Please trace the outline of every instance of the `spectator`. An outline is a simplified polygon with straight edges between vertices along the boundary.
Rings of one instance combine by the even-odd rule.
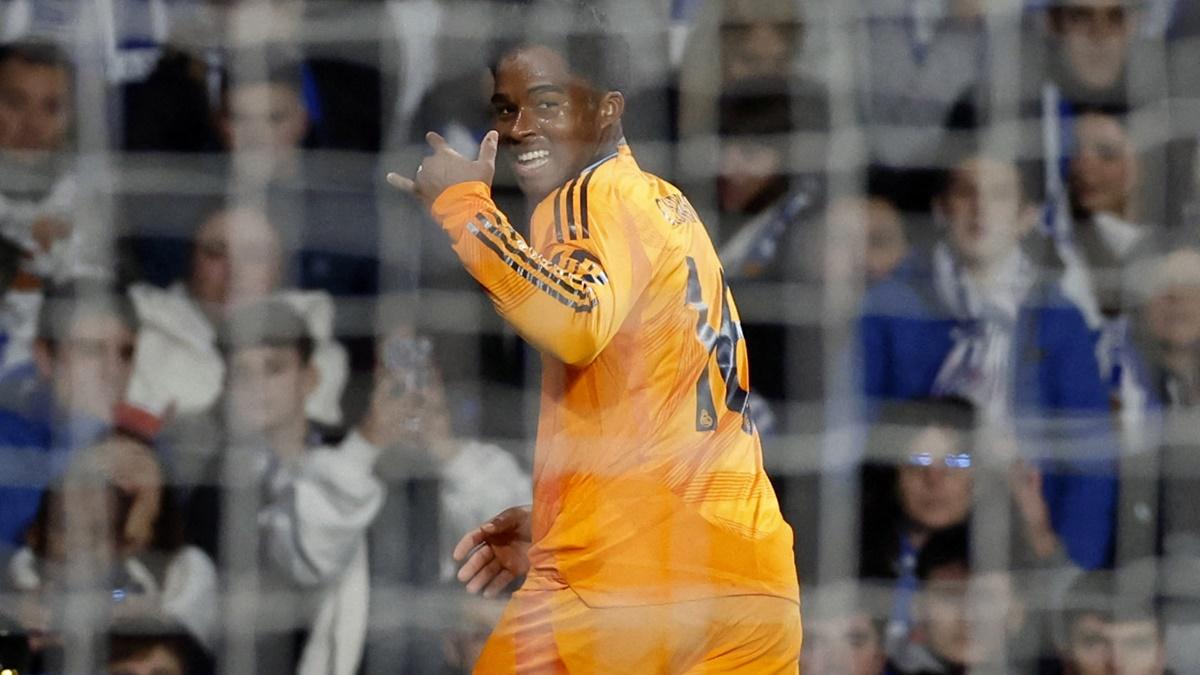
[[[1121,374],[1121,423],[1128,453],[1122,458],[1120,552],[1122,560],[1168,554],[1200,554],[1200,513],[1194,508],[1200,474],[1200,460],[1195,433],[1197,404],[1200,400],[1200,295],[1200,251],[1192,244],[1176,244],[1164,252],[1133,263],[1128,271],[1131,300],[1132,341],[1130,353],[1122,362],[1130,365]]]
[[[306,322],[291,305],[277,300],[243,306],[229,316],[221,332],[220,345],[225,357],[227,378],[223,410],[227,424],[228,448],[209,465],[207,488],[197,489],[190,500],[187,532],[197,544],[238,573],[263,562],[262,588],[301,591],[284,613],[296,621],[289,629],[264,629],[258,636],[259,671],[337,674],[355,673],[365,641],[369,588],[365,534],[383,502],[383,487],[372,471],[378,456],[404,437],[409,401],[394,394],[395,381],[383,376],[377,382],[369,412],[354,431],[336,446],[321,445],[304,413],[306,396],[317,386],[320,375],[313,361],[315,341]],[[221,545],[233,536],[240,541],[260,541],[259,549],[248,556]],[[251,639],[244,635],[226,635],[229,640]]]
[[[337,296],[372,296],[378,289],[378,259],[379,234],[373,189],[372,165],[361,158],[314,156],[305,150],[316,123],[315,113],[305,106],[314,85],[309,67],[296,62],[270,63],[266,72],[257,75],[242,69],[234,70],[235,78],[225,84],[218,115],[218,129],[224,148],[234,153],[233,176],[239,191],[266,195],[268,216],[274,221],[289,224],[283,232],[288,249],[298,251],[298,285],[306,289],[323,289]],[[343,107],[357,107],[366,103],[357,102]]]
[[[309,397],[306,409],[311,419],[327,426],[338,426],[342,421],[340,399],[347,371],[345,351],[332,335],[334,327],[334,302],[326,292],[281,290],[285,264],[279,230],[259,211],[241,208],[215,210],[200,224],[193,239],[189,278],[164,290],[149,284],[135,284],[129,292],[142,322],[129,396],[131,402],[156,415],[170,408],[181,419],[211,411],[223,387],[226,368],[216,345],[219,326],[235,308],[273,296],[284,299],[305,317],[317,342],[314,363],[323,376]]]
[[[1147,224],[1139,222],[1141,169],[1140,161],[1129,135],[1124,115],[1118,110],[1080,107],[1074,125],[1075,132],[1067,173],[1067,187],[1071,218],[1070,237],[1059,241],[1059,252],[1066,263],[1068,271],[1064,283],[1072,298],[1084,311],[1092,327],[1105,333],[1114,332],[1108,325],[1118,321],[1121,313],[1121,268],[1143,248],[1150,233]]]
[[[798,66],[803,47],[806,25],[800,4],[786,0],[737,0],[732,2],[705,2],[688,39],[680,74],[676,116],[678,136],[684,140],[699,139],[717,131],[720,123],[721,97],[732,92],[781,95],[792,99],[799,124],[788,129],[828,130],[828,94],[824,86],[800,74]],[[694,169],[688,162],[690,149],[684,148],[680,169],[686,172]],[[821,156],[820,150],[795,154],[799,157]],[[714,48],[718,61],[713,68]],[[707,159],[702,166],[712,166]]]
[[[771,2],[757,3],[740,1],[729,3],[708,3],[701,9],[688,51],[705,50],[709,55],[715,46],[720,57],[719,66],[713,73],[717,78],[718,92],[739,82],[761,80],[791,73],[802,50],[805,26],[802,9],[794,3]]]
[[[135,616],[148,611],[172,617],[202,644],[212,645],[217,623],[216,607],[210,601],[217,591],[217,576],[212,561],[200,550],[183,544],[182,517],[170,488],[163,487],[163,471],[150,448],[125,440],[112,440],[78,453],[62,480],[43,492],[37,516],[26,533],[26,546],[14,556],[7,571],[14,589],[34,595],[34,603],[50,607],[40,615],[54,617],[59,611],[54,593],[82,588],[93,588],[111,592],[113,603],[109,610],[113,617]],[[28,625],[27,629],[44,633],[52,625]]]
[[[758,80],[739,82],[721,97],[718,110],[721,150],[716,186],[719,235],[713,233],[722,263],[735,294],[756,281],[818,281],[821,276],[809,277],[821,252],[819,224],[813,217],[822,200],[822,182],[815,174],[797,176],[790,166],[790,131],[804,126],[796,119],[802,111],[810,128],[824,112],[795,106],[786,92],[787,81],[777,77],[773,82]],[[768,317],[743,316],[754,386],[751,410],[760,434],[769,435],[786,427],[784,398],[804,398],[803,393],[789,386],[787,364],[795,358],[808,363],[817,360],[813,351],[798,356],[798,345],[818,345],[820,339],[809,326],[790,326],[778,321],[789,298],[777,296],[778,311],[767,312]]]
[[[942,2],[913,2],[909,0],[878,0],[869,6],[870,15],[852,29],[855,87],[854,94],[872,161],[903,173],[905,189],[893,197],[903,212],[924,213],[936,167],[941,166],[939,158],[943,123],[961,91],[975,86],[988,73],[988,33],[982,10],[987,3],[958,0]]]
[[[1104,218],[1115,218],[1117,223],[1136,223],[1138,211],[1138,190],[1141,178],[1136,149],[1129,135],[1126,118],[1122,109],[1099,107],[1081,107],[1077,117],[1068,173],[1068,181],[1071,212],[1077,225],[1083,220],[1102,228],[1113,223],[1104,222]],[[1122,253],[1130,240],[1136,242],[1137,236],[1114,236],[1111,245],[1117,248],[1117,254]]]
[[[63,472],[75,453],[111,435],[130,378],[138,321],[127,298],[97,283],[81,282],[53,290],[40,309],[34,354],[37,370],[26,378],[6,380],[3,387],[10,403],[7,410],[0,411],[0,476],[5,484],[0,487],[0,550],[22,545],[23,534],[37,513],[41,490]]]
[[[1023,77],[1016,89],[1008,88],[1005,95],[1017,98],[1018,114],[1042,117],[1041,121],[1059,130],[1060,113],[1070,116],[1074,105],[1129,105],[1135,102],[1128,97],[1151,83],[1151,78],[1131,78],[1130,58],[1135,42],[1136,17],[1134,3],[1124,0],[1053,0],[1043,3],[1042,14],[1046,31],[1030,31],[1024,72],[1033,77]],[[994,83],[984,82],[961,96],[950,116],[952,128],[977,128],[989,122],[997,122],[985,102]],[[1047,148],[1056,154],[1062,148]]]
[[[107,675],[210,675],[216,672],[212,660],[189,634],[171,621],[150,616],[116,622],[109,630],[106,671]]]
[[[1072,100],[1086,100],[1094,102],[1123,100],[1125,93],[1118,89],[1131,74],[1127,68],[1129,53],[1134,42],[1137,20],[1133,3],[1122,0],[1058,0],[1047,4],[1047,23],[1053,56],[1051,74]]]
[[[872,194],[864,196],[845,196],[831,200],[825,211],[825,231],[835,242],[832,252],[826,247],[826,255],[845,255],[863,268],[860,275],[868,287],[889,277],[911,250],[906,225],[901,214],[894,202],[882,195]]]
[[[531,476],[509,451],[497,445],[454,433],[450,422],[451,412],[443,386],[441,371],[430,340],[401,326],[381,341],[379,363],[390,378],[397,382],[406,412],[402,423],[406,431],[395,449],[384,454],[376,464],[376,473],[385,484],[389,496],[370,533],[373,584],[386,586],[401,585],[433,586],[454,582],[458,567],[450,556],[459,538],[508,506],[532,501]],[[411,669],[422,672],[442,672],[442,666],[456,666],[447,672],[460,672],[475,662],[504,605],[485,599],[463,598],[451,626],[413,625],[403,631],[403,644],[395,629],[372,634],[367,650],[367,672],[377,663],[395,661],[388,657],[402,647]]]
[[[163,48],[152,70],[143,81],[126,83],[122,86],[123,112],[122,146],[126,151],[195,153],[214,150],[219,147],[216,125],[209,96],[209,65],[203,57],[178,46],[168,45]]]
[[[1131,383],[1124,382],[1135,370],[1130,320],[1122,298],[1123,268],[1147,249],[1152,236],[1151,225],[1139,222],[1140,208],[1141,159],[1136,153],[1120,109],[1080,107],[1077,112],[1073,147],[1067,175],[1071,225],[1069,236],[1057,239],[1057,253],[1065,265],[1062,284],[1066,293],[1082,309],[1091,329],[1098,334],[1097,355],[1103,380],[1108,384],[1113,407],[1126,416],[1122,403]],[[1138,441],[1127,433],[1126,446]]]
[[[940,530],[967,525],[973,516],[978,497],[988,496],[990,481],[975,482],[982,472],[998,469],[1008,489],[995,495],[1012,509],[1012,562],[1017,568],[1049,567],[1063,562],[1062,547],[1050,524],[1047,505],[1038,488],[1041,477],[1037,470],[1019,462],[1009,469],[1002,458],[988,458],[988,453],[978,451],[975,435],[976,415],[972,406],[962,400],[893,402],[885,406],[871,434],[868,462],[864,466],[862,480],[862,532],[860,550],[860,576],[876,579],[894,579],[896,592],[887,633],[889,653],[903,652],[910,639],[913,619],[912,601],[918,582],[917,563],[928,541]]]
[[[802,671],[807,675],[884,675],[887,671],[887,657],[884,644],[885,612],[874,612],[871,602],[861,595],[872,589],[861,586],[837,598],[829,589],[819,589],[815,595],[810,588],[805,594],[805,629],[801,660]]]
[[[222,145],[229,150],[244,154],[245,158],[255,163],[251,175],[292,177],[300,173],[301,152],[311,128],[310,117],[304,102],[304,72],[299,64],[287,64],[273,67],[264,78],[243,77],[232,83],[227,82],[218,114],[218,126]]]
[[[1152,257],[1133,266],[1130,277],[1135,280],[1135,291],[1140,306],[1136,328],[1137,342],[1145,359],[1142,385],[1145,389],[1144,395],[1149,402],[1169,407],[1189,408],[1200,403],[1200,250],[1192,246],[1179,246],[1162,255]]]
[[[899,668],[900,672],[929,674],[978,672],[1001,673],[1028,673],[1033,664],[1010,652],[1010,647],[1028,641],[1029,635],[1021,635],[1027,626],[1024,604],[1010,572],[1001,562],[986,556],[972,555],[968,528],[961,526],[936,532],[929,540],[919,556],[917,570],[921,585],[916,611],[918,629],[923,636],[924,662],[917,662],[913,655],[909,655],[910,663]]]
[[[1111,573],[1098,571],[1081,574],[1068,589],[1057,623],[1059,654],[1064,675],[1098,675],[1106,673],[1137,673],[1141,675],[1164,675],[1166,668],[1165,630],[1160,616],[1158,598],[1142,583],[1120,583]]]
[[[767,11],[757,18],[744,15],[723,24],[718,47],[722,55],[721,64],[721,79],[727,85],[738,82],[757,80],[787,72],[792,69],[794,59],[800,50],[802,25],[799,16],[788,18],[786,10],[780,10],[775,22],[767,20]],[[733,8],[726,16],[737,16],[739,8]]]
[[[904,261],[893,277],[869,290],[859,331],[865,391],[871,400],[956,396],[974,402],[989,426],[997,427],[1002,435],[1015,434],[1016,448],[1042,471],[1042,488],[1054,527],[1073,562],[1092,569],[1110,561],[1116,486],[1112,476],[1116,445],[1108,415],[1108,396],[1100,377],[1092,342],[1082,315],[1052,284],[1038,284],[1031,259],[1020,248],[1021,237],[1033,226],[1034,214],[1025,197],[1017,168],[1011,163],[974,154],[954,163],[933,206],[945,232],[930,252],[918,252]],[[1077,418],[1069,433],[1046,427],[1064,415]]]
[[[403,422],[408,432],[400,445],[409,452],[404,455],[392,452],[381,465],[381,471],[403,475],[421,467],[435,466],[441,481],[439,504],[440,541],[438,552],[441,581],[451,581],[458,569],[450,555],[454,545],[462,535],[509,506],[528,502],[532,497],[531,478],[510,453],[499,446],[470,439],[456,438],[451,430],[449,409],[442,386],[440,371],[434,360],[429,339],[400,330],[395,332],[383,343],[381,361],[389,376],[401,384],[408,411]]]
[[[106,252],[104,233],[75,228],[73,220],[77,188],[75,176],[69,165],[73,103],[73,66],[59,47],[43,42],[19,42],[0,46],[0,235],[19,245],[27,258],[27,272],[61,281],[82,275],[109,276],[110,264],[96,255]]]
[[[1066,173],[1073,139],[1072,130],[1081,111],[1107,108],[1139,111],[1171,96],[1163,46],[1136,37],[1140,3],[1129,0],[1052,0],[1043,9],[1046,31],[1028,33],[1018,81],[995,90],[996,83],[985,83],[963,94],[947,119],[952,130],[978,130],[987,125],[1021,122],[1041,132],[1023,145],[1022,154],[1044,158],[1040,194],[1047,198],[1045,229],[1059,237],[1069,236],[1071,227]],[[1143,180],[1169,196],[1163,203],[1148,201],[1141,204],[1140,221],[1165,225],[1179,218],[1179,212],[1158,208],[1165,205],[1175,209],[1188,189],[1181,174],[1188,172],[1185,144],[1171,143],[1144,151]],[[1011,105],[992,109],[994,93]],[[1017,119],[1001,119],[1002,110],[1013,110]],[[1191,96],[1181,90],[1176,95]]]
[[[819,179],[814,175],[794,176],[790,166],[787,137],[793,129],[814,130],[819,128],[814,119],[805,124],[797,120],[783,80],[774,85],[756,80],[723,95],[720,102],[718,130],[721,135],[721,157],[716,184],[721,233],[720,256],[730,278],[782,280],[793,253],[800,248],[796,239],[812,241],[801,219],[810,215],[822,198]],[[820,116],[820,111],[803,110],[805,115]]]

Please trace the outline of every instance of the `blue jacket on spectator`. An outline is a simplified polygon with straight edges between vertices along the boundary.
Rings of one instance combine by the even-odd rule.
[[[79,414],[68,416],[55,408],[49,391],[43,391],[27,416],[8,410],[0,410],[0,559],[6,559],[10,553],[24,545],[25,531],[36,515],[43,490],[64,472],[74,453],[103,439],[111,432],[111,424]]]
[[[1091,570],[1111,563],[1117,498],[1116,465],[1117,444],[1109,414],[1108,394],[1100,379],[1093,339],[1080,312],[1054,286],[1035,286],[1019,309],[1011,357],[1013,384],[1011,405],[1023,453],[1038,459],[1043,475],[1043,490],[1053,527],[1074,563]],[[903,262],[893,276],[868,291],[859,328],[864,391],[870,399],[931,397],[938,373],[954,345],[952,333],[963,325],[933,291],[931,256],[920,251]],[[1061,456],[1046,448],[1056,438],[1087,449],[1088,456]],[[1055,420],[1084,422],[1065,426],[1066,436],[1055,433]]]

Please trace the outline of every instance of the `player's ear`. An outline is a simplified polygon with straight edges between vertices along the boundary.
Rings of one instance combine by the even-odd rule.
[[[598,110],[601,126],[605,128],[610,127],[620,122],[624,109],[625,101],[622,93],[615,91],[611,91],[604,94],[600,101],[599,110]]]

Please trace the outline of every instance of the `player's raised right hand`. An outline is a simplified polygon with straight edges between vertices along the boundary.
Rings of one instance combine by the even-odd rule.
[[[454,548],[453,557],[456,561],[466,560],[457,575],[458,580],[466,585],[466,590],[471,593],[482,592],[485,597],[495,597],[515,579],[526,574],[530,566],[528,552],[531,545],[531,510],[529,506],[519,506],[507,509],[463,537]]]
[[[481,142],[478,159],[472,160],[463,156],[453,149],[443,137],[433,131],[426,133],[426,139],[434,153],[425,158],[412,180],[393,172],[386,175],[388,182],[396,188],[415,194],[428,204],[433,202],[445,189],[457,183],[479,181],[491,185],[494,176],[498,142],[498,133],[494,130],[488,132]]]

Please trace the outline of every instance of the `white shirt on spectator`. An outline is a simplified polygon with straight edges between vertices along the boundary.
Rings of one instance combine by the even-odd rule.
[[[519,464],[511,453],[496,445],[472,440],[462,442],[460,451],[442,466],[441,473],[442,485],[439,508],[441,517],[439,554],[441,559],[440,576],[444,582],[454,578],[458,566],[450,556],[456,542],[466,533],[476,528],[508,507],[530,503],[532,499],[531,477]]]
[[[323,446],[307,450],[298,463],[274,466],[264,474],[265,499],[257,518],[266,558],[273,571],[299,587],[322,589],[297,672],[301,675],[353,675],[359,664],[366,638],[370,588],[369,584],[366,531],[384,503],[384,486],[372,473],[380,450],[354,431],[337,447]]]
[[[162,415],[172,403],[176,414],[195,414],[211,409],[222,392],[225,372],[223,359],[216,345],[217,329],[190,296],[182,283],[176,283],[166,290],[147,284],[135,284],[129,292],[141,322],[132,376],[127,396],[128,402],[153,414]],[[304,318],[316,345],[312,360],[319,374],[319,382],[306,401],[306,415],[313,421],[332,426],[341,424],[340,397],[347,378],[348,360],[344,347],[333,338],[334,307],[332,297],[323,291],[280,291],[274,296],[286,302]]]

